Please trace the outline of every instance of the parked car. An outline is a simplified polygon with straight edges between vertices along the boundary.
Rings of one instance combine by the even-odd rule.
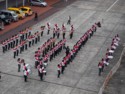
[[[25,17],[25,13],[22,12],[24,11],[22,11],[18,8],[13,7],[9,7],[8,10],[14,11],[17,15],[18,13],[18,18],[20,19],[24,19]]]
[[[18,8],[23,11],[25,14],[25,16],[29,16],[33,14],[33,12],[30,7],[23,6]]]
[[[30,5],[33,5],[45,7],[47,6],[47,2],[46,2],[43,0],[31,0],[30,3]]]
[[[0,14],[0,19],[3,21],[4,25],[10,24],[11,23],[11,19],[3,14],[1,16]]]
[[[10,17],[11,21],[18,21],[18,16],[14,11],[4,10],[0,10],[0,15],[4,14],[6,16]]]

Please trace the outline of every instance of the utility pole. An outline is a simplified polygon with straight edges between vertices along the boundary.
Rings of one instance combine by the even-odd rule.
[[[23,0],[23,6],[25,6],[25,0]]]
[[[8,0],[4,1],[6,2],[6,11],[8,7]]]

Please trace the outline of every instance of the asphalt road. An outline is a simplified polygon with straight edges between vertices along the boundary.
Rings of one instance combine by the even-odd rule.
[[[47,74],[44,79],[44,81],[39,81],[39,77],[37,75],[37,71],[34,67],[34,61],[35,63],[34,54],[35,50],[41,45],[49,38],[52,36],[52,31],[50,31],[50,35],[47,35],[45,30],[44,36],[41,38],[41,42],[40,42],[36,45],[28,49],[28,50],[18,56],[25,59],[26,63],[29,63],[32,67],[32,74],[30,75],[27,83],[24,83],[23,78],[23,73],[18,73],[17,70],[17,64],[16,59],[12,59],[13,55],[12,50],[11,50],[4,54],[2,53],[2,49],[0,49],[0,69],[2,72],[2,78],[0,84],[0,92],[3,94],[97,94],[105,78],[109,71],[118,60],[123,48],[123,44],[125,39],[125,26],[124,28],[125,22],[125,15],[124,17],[125,9],[125,5],[124,0],[75,0],[77,1],[68,6],[62,7],[58,5],[55,5],[56,10],[60,10],[59,11],[50,16],[43,20],[33,26],[33,28],[32,32],[39,31],[41,25],[45,25],[48,22],[52,23],[51,24],[51,28],[57,22],[60,28],[63,22],[64,23],[66,24],[69,15],[71,15],[72,19],[72,25],[73,23],[75,29],[74,36],[72,40],[70,40],[68,35],[69,33],[70,26],[66,25],[67,29],[66,36],[67,41],[66,45],[69,45],[70,49],[78,40],[95,22],[100,21],[101,21],[102,25],[102,27],[97,29],[97,31],[94,35],[86,44],[80,51],[75,59],[72,64],[69,65],[59,80],[57,77],[57,67],[56,69],[57,64],[61,61],[65,53],[65,51],[61,52],[52,62],[49,62],[49,64],[46,70],[47,70]],[[118,33],[121,39],[119,47],[117,49],[114,54],[114,59],[110,61],[110,65],[109,66],[105,68],[104,73],[99,78],[98,73],[98,66],[97,68],[98,63],[105,55],[107,47],[111,47],[110,46],[112,39]],[[56,40],[59,41],[62,37],[59,39]]]

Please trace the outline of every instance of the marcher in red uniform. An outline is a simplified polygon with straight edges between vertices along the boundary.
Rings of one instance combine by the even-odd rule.
[[[65,69],[65,65],[64,60],[62,60],[61,65],[61,73],[63,74]]]
[[[59,28],[57,24],[55,24],[55,29],[57,30]]]
[[[43,35],[45,26],[41,26],[41,38]]]
[[[23,71],[27,70],[26,69],[26,65],[24,61],[24,58],[23,60],[22,58],[21,63],[23,63]]]
[[[97,26],[100,27],[101,27],[101,25],[100,20],[98,23],[97,21]]]
[[[14,48],[13,49],[13,58],[17,58],[16,57],[17,53],[16,55],[17,51],[17,47],[16,47]]]
[[[40,79],[42,82],[43,78],[43,75],[42,66],[41,64],[39,70],[38,68],[39,72]]]
[[[60,28],[58,28],[57,31],[57,39],[59,39],[60,35]]]
[[[66,28],[64,24],[62,24],[62,34],[64,40],[65,38]]]
[[[101,61],[102,65],[102,73],[104,70],[104,61],[103,57]]]
[[[3,53],[5,53],[6,49],[5,45],[7,44],[3,41],[2,44]]]
[[[28,72],[27,67],[24,71],[24,81],[27,82],[27,78],[29,73]]]
[[[56,29],[54,27],[53,29],[53,38],[55,38],[56,33]]]
[[[101,76],[102,68],[102,63],[100,61],[98,65],[99,71],[98,75]]]

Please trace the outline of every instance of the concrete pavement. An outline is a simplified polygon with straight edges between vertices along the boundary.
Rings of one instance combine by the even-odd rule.
[[[125,68],[125,55],[123,55],[121,63],[121,65],[118,70],[110,80],[108,84],[105,89],[103,94],[124,94],[125,92],[125,88],[124,90],[125,84],[125,80],[124,82],[125,76],[124,72],[125,70],[124,66]]]
[[[20,58],[24,58],[26,62],[27,63],[31,64],[33,73],[30,76],[27,83],[24,83],[23,78],[23,74],[17,72],[17,64],[16,59],[12,59],[12,51],[10,51],[5,54],[3,54],[1,48],[0,51],[0,70],[5,74],[2,74],[2,79],[0,83],[0,92],[3,94],[97,94],[105,78],[109,71],[112,67],[118,60],[123,48],[124,39],[125,31],[124,33],[125,27],[124,29],[125,20],[124,16],[125,10],[122,10],[125,8],[123,3],[121,2],[125,2],[123,0],[119,0],[110,10],[106,11],[115,1],[115,0],[106,1],[104,0],[94,0],[90,1],[82,0],[78,0],[72,4],[71,5],[66,7],[62,10],[52,15],[46,19],[39,23],[33,26],[33,32],[37,31],[41,25],[45,25],[48,22],[50,22],[52,26],[53,24],[58,23],[60,28],[62,23],[66,23],[69,15],[71,15],[72,19],[72,22],[75,28],[75,31],[74,36],[72,40],[70,40],[68,35],[70,26],[66,26],[68,30],[66,34],[67,41],[66,45],[69,45],[71,49],[72,47],[85,32],[96,22],[100,20],[102,23],[102,28],[98,28],[96,33],[94,35],[86,44],[80,51],[75,59],[72,64],[68,65],[64,73],[64,75],[61,75],[61,79],[57,78],[57,72],[56,65],[61,61],[63,57],[65,52],[64,51],[60,54],[51,62],[49,62],[49,64],[47,68],[47,77],[46,75],[43,82],[39,81],[39,77],[37,75],[37,71],[34,67],[34,62],[35,60],[33,56],[36,49],[41,45],[49,38],[52,36],[52,31],[51,31],[49,36],[45,33],[43,37],[41,38],[41,42],[26,51],[20,55],[19,56]],[[112,38],[118,33],[121,39],[120,44],[118,48],[114,54],[114,59],[110,61],[110,65],[109,66],[105,68],[104,73],[99,78],[98,73],[98,68],[97,66],[102,57],[104,57],[108,46],[109,48],[112,40]]]

